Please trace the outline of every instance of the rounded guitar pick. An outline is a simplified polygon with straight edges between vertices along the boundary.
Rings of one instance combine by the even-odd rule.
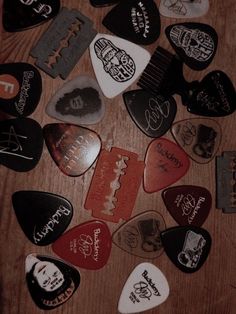
[[[0,110],[1,110],[8,114],[16,117],[20,117],[27,116],[34,112],[38,104],[41,95],[42,87],[42,81],[41,76],[39,72],[33,65],[26,63],[9,63],[0,65]]]
[[[167,189],[162,192],[162,197],[167,208],[170,213],[179,225],[192,225],[200,227],[204,222],[208,216],[212,203],[212,198],[210,192],[205,188],[200,186],[186,185],[181,186],[177,186],[173,187]]]
[[[16,216],[21,227],[28,239],[33,243],[40,246],[47,245],[54,241],[62,234],[69,224],[73,215],[73,208],[70,202],[66,199],[58,195],[45,192],[35,191],[17,191],[12,196],[12,201]]]
[[[143,48],[129,41],[116,36],[104,34],[97,34],[90,45],[90,54],[93,67],[98,83],[104,95],[109,98],[113,98],[122,92],[132,84],[139,76],[143,72],[151,57],[149,52]]]
[[[146,152],[145,161],[144,179],[143,183],[144,189],[147,193],[151,193],[156,192],[178,181],[181,177],[185,175],[189,168],[190,164],[188,157],[184,151],[177,145],[175,143],[164,138],[160,138],[152,141],[149,145]]]
[[[173,97],[167,99],[160,95],[154,96],[144,90],[133,90],[133,91],[124,92],[123,96],[126,107],[132,119],[142,132],[148,136],[157,138],[165,134],[171,126],[172,123],[175,117],[177,108],[176,103]]]
[[[188,119],[176,122],[172,125],[171,130],[173,136],[178,143],[185,151],[191,159],[199,163],[207,163],[211,161],[214,157],[219,147],[221,140],[221,135],[222,133],[220,125],[215,120],[204,118],[195,118],[191,119]]]
[[[3,5],[3,14],[2,21],[4,29],[8,32],[13,32],[22,31],[28,29],[46,22],[51,19],[58,14],[60,7],[60,0],[43,0],[42,3],[35,0],[4,0]]]
[[[160,34],[160,17],[158,8],[153,0],[130,0],[128,1],[122,1],[109,12],[105,17],[102,22],[104,26],[116,35],[131,41],[137,44],[143,45],[147,45],[151,44],[157,40]]]
[[[113,243],[125,251],[136,256],[153,259],[161,255],[163,251],[162,244],[160,238],[160,232],[165,230],[165,223],[163,218],[158,212],[154,211],[147,211],[143,213],[138,215],[137,215],[119,227],[119,229],[114,232],[112,238]]]
[[[66,264],[64,261],[48,256],[34,254],[30,254],[26,257],[25,264],[26,280],[28,288],[32,298],[36,304],[40,309],[47,310],[51,310],[61,305],[70,299],[80,284],[80,272],[70,265]]]
[[[192,226],[184,226],[182,227],[175,227],[167,229],[161,233],[161,237],[165,251],[168,256],[173,263],[182,271],[187,273],[191,273],[195,272],[200,269],[206,260],[208,256],[211,246],[211,237],[209,233],[204,229],[198,227]]]
[[[128,278],[123,288],[118,304],[118,308],[119,312],[124,314],[133,313],[137,313],[151,309],[161,304],[166,300],[169,295],[169,285],[165,276],[156,266],[150,263],[146,262],[140,264],[136,266]]]
[[[236,94],[234,86],[229,78],[224,72],[220,71],[212,71],[206,75],[200,83],[198,88],[193,92],[192,96],[189,100],[187,107],[188,111],[194,114],[211,117],[220,117],[229,115],[233,113],[236,109]]]
[[[203,70],[210,64],[214,57],[216,52],[218,41],[218,37],[216,32],[214,28],[209,25],[201,23],[193,23],[181,23],[168,26],[165,30],[165,32],[170,43],[182,61],[186,64],[191,68],[195,70]]]
[[[5,166],[16,171],[22,172],[32,170],[36,166],[40,159],[42,153],[43,145],[43,136],[41,126],[35,120],[28,118],[17,118],[13,119],[5,120],[0,122],[0,164]]]
[[[111,249],[111,235],[109,229],[105,223],[97,220],[93,220],[79,225],[71,229],[61,236],[57,241],[53,243],[52,248],[54,252],[62,258],[76,266],[83,268],[94,270],[102,268],[107,262],[109,258]]]
[[[68,82],[53,96],[48,105],[46,110],[47,114],[57,119],[67,122],[75,124],[94,124],[99,122],[103,117],[105,112],[105,108],[101,91],[96,81],[90,77],[84,76],[79,76],[74,79]]]
[[[44,126],[43,131],[44,136],[47,147],[53,159],[61,171],[65,174],[69,176],[79,176],[86,172],[92,165],[95,161],[100,151],[101,147],[101,141],[98,135],[93,131],[86,128],[80,127],[75,125],[60,123],[55,123],[53,124],[48,124]]]

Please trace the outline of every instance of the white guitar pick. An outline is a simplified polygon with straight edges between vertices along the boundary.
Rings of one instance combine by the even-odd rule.
[[[146,310],[151,309],[159,305],[164,302],[167,298],[169,294],[169,286],[166,278],[162,272],[154,265],[150,263],[145,262],[138,265],[132,272],[128,278],[123,288],[118,304],[118,311],[123,314],[134,313],[138,313]]]
[[[113,98],[122,92],[138,78],[147,65],[151,57],[149,52],[143,48],[129,41],[116,36],[98,33],[90,45],[90,54],[95,74],[99,85],[104,95],[108,98]]]
[[[202,16],[206,14],[209,8],[209,1],[207,0],[161,0],[160,7],[159,5],[159,10],[160,14],[167,17],[176,18],[193,18]]]

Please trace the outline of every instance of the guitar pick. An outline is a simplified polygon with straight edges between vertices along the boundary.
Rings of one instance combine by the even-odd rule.
[[[45,192],[35,191],[17,191],[12,196],[12,201],[16,216],[21,227],[27,237],[33,244],[41,246],[48,245],[54,241],[62,234],[69,224],[73,215],[73,208],[71,204],[68,200],[61,196]]]
[[[61,236],[57,241],[53,243],[52,248],[54,252],[62,258],[76,266],[87,269],[94,270],[102,268],[107,262],[109,258],[111,249],[111,235],[108,227],[103,221],[93,220],[79,225],[71,229]]]
[[[45,0],[41,1],[33,0],[5,0],[3,3],[3,12],[2,21],[4,29],[8,32],[13,32],[22,31],[39,25],[46,22],[51,19],[58,14],[60,7],[60,0]]]
[[[137,44],[144,45],[148,45],[154,43],[158,38],[160,34],[160,18],[159,11],[156,4],[153,0],[131,0],[127,1],[122,1],[109,12],[108,13],[103,20],[102,23],[107,29],[113,33],[118,36],[126,39]]]
[[[169,295],[169,285],[165,276],[156,266],[150,263],[146,262],[140,264],[136,266],[128,278],[123,288],[118,304],[118,311],[123,314],[132,313],[138,313],[156,307],[165,301]]]
[[[105,111],[105,106],[103,102],[103,97],[100,89],[96,81],[90,77],[84,76],[79,76],[74,79],[66,83],[52,98],[47,106],[46,111],[48,115],[60,120],[71,123],[76,124],[94,124],[99,122],[103,118]]]
[[[205,76],[198,87],[193,93],[187,104],[188,111],[194,114],[205,116],[214,117],[219,117],[226,116],[233,113],[236,108],[236,96],[235,89],[230,79],[224,72],[220,71],[212,71]]]
[[[207,163],[211,161],[214,157],[219,147],[221,141],[221,137],[222,131],[220,125],[216,121],[212,119],[203,118],[195,118],[179,121],[173,124],[171,128],[171,132],[173,136],[179,145],[183,148],[190,158],[198,163]]]
[[[142,72],[150,60],[150,53],[143,48],[137,45],[119,37],[105,34],[98,34],[91,43],[90,46],[90,54],[93,67],[98,82],[104,95],[109,98],[113,98],[122,92],[135,81]]]
[[[120,1],[118,0],[90,0],[90,4],[95,7],[109,6],[114,4]]]
[[[202,1],[196,0],[161,0],[159,8],[160,14],[167,17],[176,18],[193,18],[200,17],[206,14],[209,9],[209,1],[207,0]]]
[[[157,138],[165,134],[171,126],[176,114],[177,106],[175,101],[173,97],[167,99],[160,95],[155,96],[143,90],[134,90],[123,93],[123,98],[127,109],[131,117],[135,123],[142,132],[148,136]]]
[[[202,266],[206,260],[210,251],[211,245],[211,237],[207,230],[198,227],[192,226],[185,226],[181,227],[174,227],[167,229],[161,233],[161,237],[164,248],[166,253],[172,262],[182,271],[188,273],[192,273],[198,271]]]
[[[177,186],[173,187],[167,189],[162,192],[162,197],[166,207],[169,212],[179,225],[192,225],[200,227],[204,222],[208,216],[210,210],[212,205],[212,198],[210,192],[205,188],[200,186],[186,185],[181,186]]]
[[[42,153],[43,147],[43,136],[41,126],[35,120],[28,118],[17,118],[13,119],[5,120],[0,122],[0,164],[5,166],[16,171],[23,172],[31,170],[36,166],[40,159]]]
[[[26,257],[25,264],[26,280],[29,291],[33,300],[40,309],[47,310],[51,310],[61,305],[70,299],[79,286],[80,284],[80,274],[78,270],[62,261],[58,259],[48,256],[34,254],[30,254]]]
[[[175,143],[164,138],[160,138],[152,141],[149,145],[146,152],[145,160],[145,164],[143,185],[144,189],[147,193],[151,193],[156,192],[178,181],[181,177],[185,175],[189,168],[190,162],[188,157],[184,151],[177,145]]]
[[[140,257],[153,259],[161,255],[163,251],[163,248],[160,237],[160,232],[166,229],[165,224],[163,217],[156,211],[147,211],[143,213],[138,215],[137,215],[123,224],[113,233],[112,240],[118,247],[131,254]]]
[[[43,133],[47,147],[49,151],[51,156],[61,171],[65,174],[69,176],[79,176],[85,173],[92,165],[95,161],[100,151],[101,147],[101,141],[98,135],[93,131],[89,129],[69,124],[59,123],[45,125],[43,129]]]
[[[214,57],[216,52],[218,41],[218,37],[216,32],[214,28],[209,25],[201,23],[193,23],[181,23],[168,26],[165,30],[166,35],[170,43],[178,55],[183,61],[186,64],[191,68],[195,70],[202,70],[206,68],[210,64]]]
[[[42,87],[42,81],[41,76],[38,70],[32,65],[27,63],[20,62],[18,63],[9,63],[0,65],[0,110],[1,110],[10,115],[17,117],[27,116],[34,112],[38,104],[41,95]]]

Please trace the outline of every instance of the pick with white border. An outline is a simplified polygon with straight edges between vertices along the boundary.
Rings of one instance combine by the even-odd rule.
[[[169,294],[169,285],[165,276],[156,266],[148,262],[144,262],[136,266],[128,278],[123,288],[118,304],[118,311],[123,314],[133,313],[137,313],[154,308],[164,302],[167,298]]]

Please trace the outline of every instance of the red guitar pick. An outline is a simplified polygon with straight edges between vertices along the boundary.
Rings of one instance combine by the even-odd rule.
[[[144,179],[143,183],[144,189],[147,193],[151,193],[156,192],[172,184],[178,180],[185,175],[189,168],[190,164],[189,159],[187,155],[179,146],[172,142],[164,138],[160,138],[152,141],[148,146],[145,158],[145,162]]]
[[[58,240],[53,243],[52,248],[55,253],[62,258],[67,261],[74,265],[82,268],[94,270],[102,268],[107,262],[110,254],[111,248],[111,235],[108,227],[103,221],[93,220],[79,225],[71,229],[60,237]]]

